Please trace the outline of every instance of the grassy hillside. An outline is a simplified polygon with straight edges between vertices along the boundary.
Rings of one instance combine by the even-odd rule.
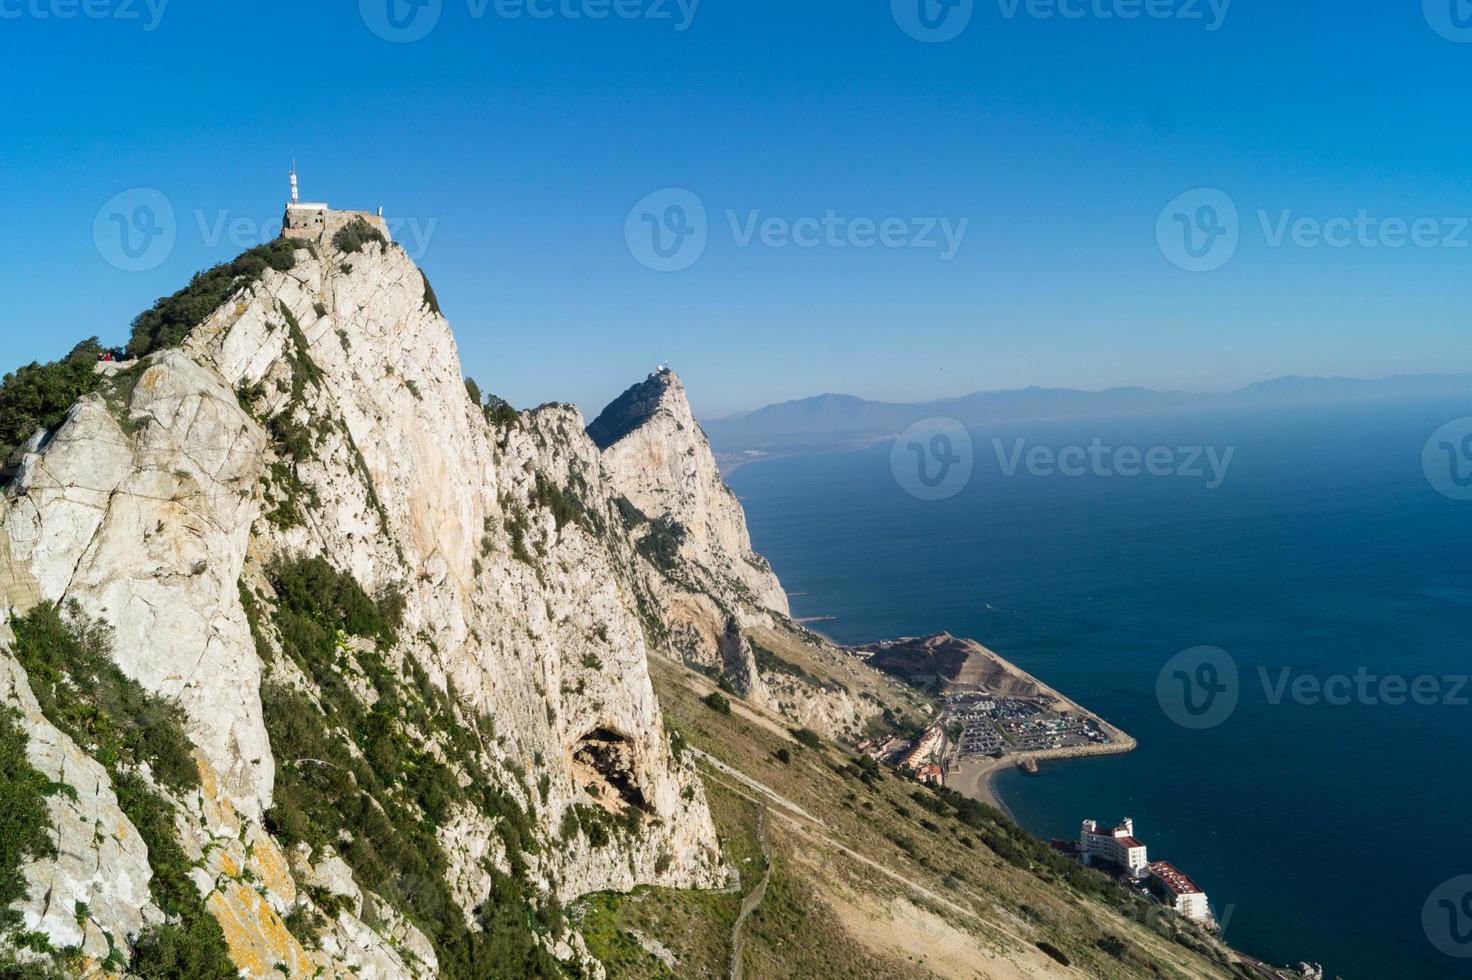
[[[730,975],[733,929],[743,904],[766,885],[743,927],[742,966],[746,977],[1222,977],[1245,976],[1231,951],[1185,920],[1054,854],[1010,823],[999,811],[862,766],[841,748],[795,737],[784,720],[732,697],[730,714],[711,708],[704,699],[715,689],[709,678],[658,658],[652,664],[655,684],[677,744],[698,759],[728,862],[740,871],[741,882],[722,894],[645,889],[628,896],[600,895],[579,902],[571,912],[595,954],[609,964],[611,977],[721,977]]]

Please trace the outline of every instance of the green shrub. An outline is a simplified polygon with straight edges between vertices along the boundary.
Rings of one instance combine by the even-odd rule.
[[[713,691],[704,697],[702,701],[706,706],[720,714],[727,715],[731,715],[731,706],[729,700],[719,692]]]
[[[6,375],[0,383],[0,463],[41,429],[55,430],[78,400],[98,387],[100,380],[94,369],[103,349],[95,337],[79,343],[64,359],[43,364],[34,362]]]
[[[203,917],[196,916],[180,924],[168,924],[149,929],[139,937],[129,972],[142,980],[235,980],[240,973],[228,958],[224,937],[216,920],[205,911]]]
[[[793,737],[801,744],[811,749],[821,749],[823,744],[821,738],[814,732],[805,728],[789,730]]]
[[[19,925],[22,917],[9,906],[26,895],[27,885],[20,868],[27,862],[55,855],[55,848],[50,835],[51,823],[45,799],[61,789],[30,766],[26,754],[28,738],[18,723],[21,716],[16,710],[0,709],[0,931],[8,931]]]
[[[146,762],[161,783],[178,791],[190,791],[200,784],[190,741],[184,731],[184,713],[175,703],[150,694],[126,675],[111,661],[111,632],[103,623],[86,620],[74,600],[68,607],[66,617],[57,606],[43,602],[25,616],[11,619],[15,638],[11,651],[28,673],[31,685],[46,717],[94,755],[105,766],[134,768]]]
[[[390,620],[402,612],[401,598],[396,602],[397,612],[386,612],[366,594],[351,575],[340,572],[322,557],[278,559],[267,568],[267,576],[277,596],[279,609],[300,615],[328,631],[341,630],[350,635],[369,637],[391,642],[394,632]]]
[[[677,566],[680,548],[686,536],[686,529],[678,522],[667,515],[649,523],[649,531],[637,542],[636,549],[657,567],[671,572]]]
[[[232,261],[195,274],[188,286],[169,297],[162,298],[149,310],[135,318],[127,351],[131,357],[142,357],[162,349],[178,346],[192,330],[206,319],[237,291],[258,281],[267,269],[287,271],[295,266],[294,254],[298,244],[287,239],[279,239],[245,252]]]
[[[487,420],[491,425],[503,428],[520,424],[520,415],[508,402],[493,394],[489,394],[486,398],[484,413]]]
[[[569,523],[583,524],[585,519],[585,510],[581,502],[538,472],[535,476],[535,488],[532,500],[533,505],[550,510],[559,531]]]
[[[383,246],[387,246],[387,240],[381,232],[362,217],[355,217],[335,234],[333,240],[334,247],[341,253],[352,254],[359,251],[370,242],[376,242]]]
[[[433,314],[442,315],[440,306],[435,293],[427,277],[424,272],[420,270],[421,277],[423,282],[423,301]]]

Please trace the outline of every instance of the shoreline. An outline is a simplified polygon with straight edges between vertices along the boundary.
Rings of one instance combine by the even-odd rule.
[[[1108,745],[1070,747],[1033,752],[1010,754],[1001,758],[970,759],[957,763],[946,783],[948,787],[964,795],[1002,811],[1013,823],[1021,826],[1013,812],[999,794],[996,785],[997,775],[1008,769],[1021,768],[1022,764],[1029,761],[1036,763],[1126,754],[1136,749],[1138,744],[1135,740],[1097,717],[1088,713],[1116,739]]]
[[[1078,716],[1092,721],[1110,741],[1103,744],[1087,744],[1011,752],[999,758],[991,756],[973,756],[962,760],[954,746],[946,751],[946,760],[955,759],[954,765],[946,766],[945,786],[1000,811],[1015,824],[1022,826],[997,790],[996,778],[1004,769],[1045,762],[1127,754],[1138,748],[1137,740],[1096,713],[978,641],[959,638],[976,649],[974,654],[990,660],[1009,678],[1029,686],[1035,694],[1053,699],[1054,711],[1060,714]],[[951,691],[971,691],[992,696],[1005,696],[1005,690],[989,690],[993,685],[952,685]],[[851,654],[863,649],[862,645],[837,643],[830,637],[799,623],[800,628],[808,630]],[[913,688],[914,684],[894,675],[888,675],[900,683]],[[948,718],[948,710],[942,707],[940,719]],[[935,636],[955,639],[949,633]],[[914,638],[903,637],[893,642],[902,642]]]

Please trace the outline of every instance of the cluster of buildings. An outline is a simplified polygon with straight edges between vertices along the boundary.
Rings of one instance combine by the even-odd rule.
[[[944,736],[941,727],[936,725],[929,728],[904,752],[900,755],[897,761],[897,766],[918,771],[922,764],[931,758],[941,746]]]
[[[897,768],[908,768],[917,781],[934,785],[944,785],[945,769],[936,758],[944,743],[944,732],[938,724],[928,729],[913,743],[904,748],[895,736],[885,736],[881,738],[867,738],[858,742],[856,746],[857,751],[881,762],[887,760]]]
[[[1188,918],[1210,925],[1212,918],[1206,894],[1190,877],[1166,861],[1149,861],[1146,845],[1134,836],[1133,819],[1126,818],[1113,829],[1101,829],[1095,820],[1084,820],[1078,842],[1053,840],[1054,849],[1074,857],[1087,866],[1113,871],[1135,883],[1142,884],[1162,902]]]
[[[380,206],[375,212],[334,210],[326,202],[301,202],[300,197],[298,176],[294,164],[290,174],[290,195],[283,220],[283,236],[288,238],[315,239],[331,235],[358,220],[362,220],[388,238],[392,237]]]
[[[914,777],[916,781],[937,786],[944,785],[945,774],[941,766],[936,763],[924,763],[914,770]]]
[[[898,741],[896,737],[891,735],[887,735],[879,738],[867,738],[858,742],[856,748],[859,753],[866,755],[877,760],[881,760],[891,752]]]

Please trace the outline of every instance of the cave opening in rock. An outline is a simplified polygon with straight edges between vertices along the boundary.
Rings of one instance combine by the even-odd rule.
[[[647,809],[647,803],[639,785],[634,766],[634,746],[627,737],[606,728],[596,728],[577,741],[572,753],[574,783],[589,800],[615,813],[622,813],[630,808]]]

